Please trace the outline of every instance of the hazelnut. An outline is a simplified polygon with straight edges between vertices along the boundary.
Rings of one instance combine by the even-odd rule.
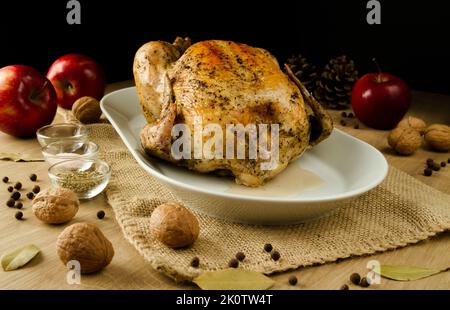
[[[55,189],[48,189],[37,194],[33,201],[32,212],[40,220],[46,223],[53,224],[61,224],[70,221],[75,216],[78,211],[80,203],[76,194],[72,190],[64,188],[59,188]]]
[[[75,260],[80,263],[81,271],[84,274],[96,272],[107,266],[111,261],[114,255],[114,250],[112,244],[104,235],[99,228],[92,224],[86,223],[77,223],[66,227],[56,240],[57,254],[65,265],[71,260]]]
[[[435,150],[439,151],[448,152],[450,149],[450,127],[446,125],[442,124],[433,124],[428,127],[425,132],[425,140],[430,147]]]
[[[92,97],[86,96],[82,97],[75,101],[72,107],[72,112],[75,118],[82,123],[86,124],[97,123],[99,120],[102,113],[100,108],[99,101]]]
[[[425,133],[426,125],[426,123],[421,119],[416,117],[408,116],[406,117],[398,123],[397,127],[407,127],[412,128],[416,130],[422,135]]]
[[[169,247],[174,248],[186,247],[194,243],[198,236],[199,232],[199,224],[197,219],[189,210],[177,203],[173,202],[168,202],[157,207],[153,212],[150,219],[150,227],[151,231],[157,239]]]
[[[391,147],[398,153],[404,155],[409,155],[413,153],[420,147],[422,143],[422,139],[420,133],[416,130],[412,128],[408,127],[397,127],[391,131],[388,137],[388,142]]]

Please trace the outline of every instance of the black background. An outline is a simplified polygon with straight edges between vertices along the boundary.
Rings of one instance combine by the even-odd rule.
[[[370,25],[366,24],[367,0],[353,1],[326,1],[322,0],[308,1],[250,1],[246,0],[214,1],[139,1],[135,0],[111,1],[80,0],[82,25],[68,25],[66,21],[66,1],[16,1],[12,2],[0,1],[0,24],[2,32],[0,42],[0,67],[10,64],[22,63],[33,66],[44,72],[56,58],[67,53],[83,53],[96,59],[104,66],[109,82],[132,78],[132,63],[135,51],[144,43],[151,40],[173,40],[177,35],[189,36],[195,41],[215,38],[233,40],[269,49],[282,63],[290,53],[302,53],[319,66],[323,66],[328,60],[341,54],[346,54],[353,58],[361,74],[376,70],[371,60],[375,56],[384,71],[394,73],[407,81],[411,88],[449,94],[450,50],[449,46],[450,14],[444,1],[431,0],[416,2],[406,1],[380,0],[382,9],[381,25]]]

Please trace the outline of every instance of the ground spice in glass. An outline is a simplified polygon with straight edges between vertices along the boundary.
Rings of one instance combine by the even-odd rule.
[[[103,179],[102,174],[96,171],[91,171],[88,170],[84,171],[71,171],[63,172],[56,174],[57,178],[56,182],[59,187],[67,188],[72,190],[77,193],[85,193],[90,191],[94,189],[102,183]]]

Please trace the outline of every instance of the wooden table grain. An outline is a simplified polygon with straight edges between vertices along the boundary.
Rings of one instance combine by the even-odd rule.
[[[0,289],[194,289],[193,285],[176,283],[171,279],[151,268],[131,245],[125,240],[110,208],[102,195],[83,204],[73,222],[94,222],[114,244],[115,254],[112,264],[97,274],[82,276],[80,285],[68,285],[66,279],[67,271],[56,255],[55,241],[59,233],[64,229],[65,225],[47,225],[38,221],[32,214],[30,201],[26,197],[22,198],[24,205],[24,220],[19,222],[13,217],[16,210],[6,207],[5,203],[9,195],[6,184],[0,183],[0,254],[22,245],[32,243],[41,249],[40,255],[24,268],[9,272],[0,271]],[[367,273],[366,263],[374,258],[384,264],[403,264],[435,268],[450,267],[450,233],[446,232],[422,242],[402,248],[369,256],[351,258],[335,263],[303,268],[272,276],[276,281],[274,289],[338,289],[343,284],[348,283],[349,276],[352,272]],[[413,156],[405,157],[394,154],[387,146],[386,140],[387,132],[370,129],[360,124],[360,129],[353,129],[356,119],[346,119],[346,127],[340,124],[340,112],[332,111],[336,126],[376,147],[384,153],[389,163],[434,188],[450,194],[450,165],[429,177],[423,176],[424,161],[429,157],[439,161],[446,161],[450,157],[450,153],[435,153],[425,147],[418,150]],[[408,115],[419,116],[429,123],[450,123],[450,96],[418,92],[414,92],[413,103]],[[43,162],[23,163],[0,161],[0,177],[8,176],[12,182],[21,181],[25,188],[21,193],[26,193],[35,184],[28,179],[30,172],[39,175],[37,184],[42,188],[48,187],[47,164]],[[374,285],[369,289],[450,289],[450,271],[425,279],[408,282],[399,282],[382,279],[381,285]],[[20,140],[0,133],[0,152],[20,152],[40,156],[40,148],[36,139]],[[109,85],[107,92],[132,85],[131,80]],[[288,277],[294,273],[300,280],[295,287],[288,285]],[[97,219],[96,214],[100,209],[106,211],[106,217],[102,220]],[[353,285],[350,289],[359,289]]]

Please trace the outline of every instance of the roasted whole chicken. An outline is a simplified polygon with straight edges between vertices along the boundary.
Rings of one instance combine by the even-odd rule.
[[[139,100],[148,123],[142,130],[140,136],[142,146],[146,153],[202,173],[213,171],[234,176],[237,183],[253,187],[260,186],[284,170],[290,162],[300,157],[307,148],[316,144],[329,136],[333,127],[332,120],[326,112],[295,77],[286,65],[286,74],[281,70],[277,61],[270,53],[263,49],[229,41],[213,40],[199,42],[191,45],[190,39],[177,38],[174,43],[154,41],[145,44],[136,52],[133,69]],[[206,157],[176,158],[171,150],[172,145],[178,137],[174,135],[172,129],[177,124],[185,124],[190,130],[190,138],[201,139],[205,144],[209,136],[203,133],[199,138],[194,133],[199,122],[204,126],[208,124],[218,124],[223,130],[223,137],[227,131],[227,125],[268,124],[267,142],[272,148],[278,143],[277,161],[270,169],[262,168],[268,159],[262,155],[268,151],[257,145],[257,153],[261,158],[250,158],[249,153],[250,137],[261,137],[261,131],[252,136],[250,132],[246,132],[246,152],[244,158],[236,156],[238,140],[232,140],[237,146],[231,151],[232,157],[226,156]],[[270,139],[275,136],[275,129],[271,129],[273,124],[278,124],[277,135],[278,141]],[[186,153],[194,155],[192,143]]]

